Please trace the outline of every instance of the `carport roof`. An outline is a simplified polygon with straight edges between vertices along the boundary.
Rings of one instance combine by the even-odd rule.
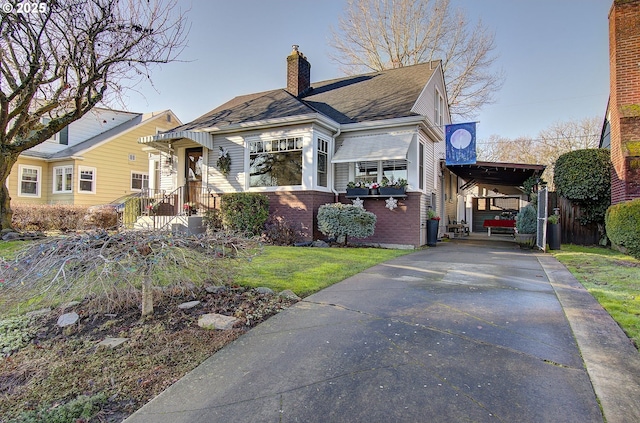
[[[475,164],[467,165],[448,165],[447,167],[450,171],[466,181],[466,186],[471,186],[479,184],[510,186],[514,186],[518,187],[522,186],[527,179],[531,177],[540,177],[545,169],[546,165],[532,164],[511,163],[489,162],[476,162]]]

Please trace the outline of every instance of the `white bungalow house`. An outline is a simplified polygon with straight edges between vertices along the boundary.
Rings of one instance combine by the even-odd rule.
[[[445,210],[444,186],[448,171],[442,161],[445,153],[444,125],[451,123],[441,61],[436,61],[379,72],[311,83],[310,62],[295,46],[287,59],[287,88],[239,96],[186,124],[160,134],[141,138],[139,142],[152,148],[150,170],[156,177],[151,180],[151,189],[163,192],[176,212],[185,203],[191,203],[199,210],[216,206],[219,195],[231,192],[261,192],[270,198],[270,212],[303,226],[306,240],[323,238],[317,229],[316,219],[318,208],[323,204],[337,202],[350,203],[356,199],[345,194],[349,181],[382,182],[386,180],[407,179],[408,187],[404,195],[360,195],[365,209],[378,215],[375,234],[363,241],[385,245],[417,247],[426,243],[427,210],[431,207],[442,215]],[[217,165],[220,154],[228,155],[230,166],[226,169]]]

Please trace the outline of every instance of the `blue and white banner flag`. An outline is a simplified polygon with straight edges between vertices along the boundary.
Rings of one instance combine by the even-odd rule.
[[[446,144],[446,165],[451,165],[476,164],[476,122],[469,122],[467,123],[453,124],[445,126]]]

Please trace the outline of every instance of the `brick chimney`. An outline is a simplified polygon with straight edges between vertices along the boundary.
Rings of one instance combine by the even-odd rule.
[[[298,50],[299,46],[294,44],[291,54],[287,58],[287,86],[286,90],[294,96],[299,97],[307,92],[310,87],[310,73],[311,65],[303,54]]]
[[[614,0],[609,16],[610,74],[610,106],[609,104],[611,131],[611,158],[614,169],[612,173],[612,204],[634,199],[640,197],[640,0]]]

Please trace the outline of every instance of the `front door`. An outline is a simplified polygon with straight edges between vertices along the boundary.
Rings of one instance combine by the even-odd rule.
[[[197,148],[190,148],[185,150],[185,179],[186,183],[185,190],[185,203],[192,203],[197,209],[201,208],[202,177],[203,167],[203,150],[202,146]]]

